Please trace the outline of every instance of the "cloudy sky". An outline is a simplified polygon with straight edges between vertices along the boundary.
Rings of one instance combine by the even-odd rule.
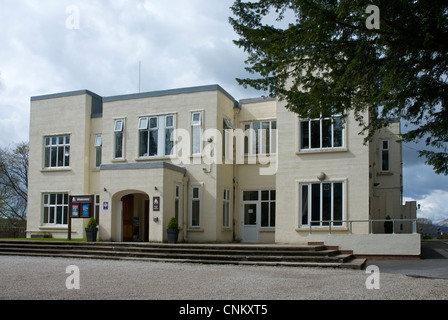
[[[29,130],[29,108],[31,96],[85,89],[90,90],[102,96],[110,96],[139,92],[139,64],[141,60],[141,92],[212,84],[219,84],[238,100],[263,95],[261,93],[239,87],[234,78],[247,76],[244,70],[245,53],[231,42],[238,39],[228,21],[233,0],[115,0],[111,1],[101,0],[0,0],[0,147],[5,147],[14,143],[28,140]],[[432,168],[425,165],[423,160],[418,158],[416,151],[421,145],[408,144],[403,147],[404,200],[417,200],[420,205],[419,216],[428,218],[436,222],[448,218],[448,177],[435,175]]]

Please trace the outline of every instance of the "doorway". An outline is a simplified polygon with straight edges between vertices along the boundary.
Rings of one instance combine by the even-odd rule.
[[[121,206],[121,216],[119,221],[120,225],[119,224],[121,235],[118,241],[129,242],[149,242],[149,198],[146,194],[140,193],[126,194],[120,198]]]
[[[243,202],[243,231],[242,238],[243,242],[258,243],[259,227],[259,213],[258,202]]]

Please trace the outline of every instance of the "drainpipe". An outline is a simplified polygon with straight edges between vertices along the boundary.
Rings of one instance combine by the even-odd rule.
[[[188,197],[189,183],[189,179],[186,175],[186,173],[184,174],[183,183],[183,195],[184,193],[183,200],[183,234],[184,242],[188,242],[187,225],[188,227]]]

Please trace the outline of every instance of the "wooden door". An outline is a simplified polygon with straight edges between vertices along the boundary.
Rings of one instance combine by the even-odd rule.
[[[123,207],[122,212],[123,212],[122,217],[122,224],[123,228],[122,233],[123,234],[122,241],[125,242],[129,242],[133,241],[133,224],[134,202],[134,196],[132,195],[127,195],[122,198]]]

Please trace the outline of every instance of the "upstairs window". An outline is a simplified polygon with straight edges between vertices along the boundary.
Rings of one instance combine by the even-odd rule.
[[[390,148],[389,140],[383,140],[379,142],[381,143],[381,171],[384,172],[389,172],[390,170],[390,151],[389,146]]]
[[[102,135],[96,135],[95,140],[94,146],[95,148],[95,167],[98,168],[101,166],[102,158]]]
[[[192,154],[200,154],[202,150],[202,113],[200,112],[193,112],[192,115],[192,119],[191,123],[192,129],[191,145],[192,149]]]
[[[300,150],[323,149],[339,148],[343,147],[343,121],[341,117],[321,117],[323,118],[308,120],[300,120]]]
[[[161,116],[143,117],[139,119],[138,130],[139,128],[139,157],[148,157],[170,155],[172,152],[173,145],[172,134],[174,130],[174,125],[175,119],[174,115],[165,115]]]
[[[53,168],[70,167],[70,137],[68,134],[67,136],[63,136],[45,137],[44,140],[45,147],[44,156],[44,168]]]
[[[276,154],[277,127],[277,121],[260,121],[262,122],[257,122],[245,123],[244,128],[245,133],[244,150],[246,155],[271,154]]]
[[[119,120],[115,120],[114,131],[114,158],[117,159],[123,158],[123,149],[124,133],[123,135],[124,129],[124,121],[125,120],[121,119]]]

